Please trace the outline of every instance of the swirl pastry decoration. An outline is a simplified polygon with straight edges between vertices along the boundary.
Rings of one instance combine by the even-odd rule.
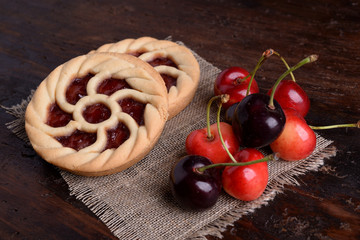
[[[137,57],[153,66],[157,72],[159,72],[165,83],[168,89],[169,113],[169,119],[175,116],[189,104],[193,98],[199,82],[200,76],[200,70],[199,65],[196,59],[189,49],[174,42],[166,40],[160,40],[149,37],[143,37],[136,39],[127,39],[114,43],[106,44],[91,52],[112,52],[129,54]]]
[[[40,84],[27,108],[25,118],[25,128],[33,147],[40,156],[50,163],[76,174],[88,176],[97,176],[111,174],[127,168],[139,161],[149,152],[158,140],[168,116],[167,89],[159,73],[148,64],[128,54],[110,53],[94,53],[77,57],[59,66]]]

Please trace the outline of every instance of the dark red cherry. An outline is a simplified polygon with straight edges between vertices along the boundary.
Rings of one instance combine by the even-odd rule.
[[[198,168],[212,164],[212,162],[206,157],[195,155],[187,155],[179,160],[171,169],[170,178],[170,184],[173,196],[183,207],[189,209],[202,210],[213,206],[217,200],[221,191],[221,176],[219,168],[211,168],[199,173]]]
[[[279,136],[283,129],[285,124],[285,115],[280,105],[275,100],[273,107],[269,107],[270,96],[258,93],[249,95],[242,100],[237,106],[232,121],[233,129],[240,142],[242,142],[244,146],[255,148],[266,146],[272,142]]]
[[[238,104],[239,103],[235,103],[233,104],[229,107],[226,109],[225,114],[225,122],[230,123],[231,125],[233,117],[233,116],[235,112],[236,108]]]
[[[283,109],[290,108],[294,108],[298,113],[304,117],[305,117],[309,110],[310,106],[310,101],[306,93],[297,83],[292,80],[282,80],[277,87],[274,95],[274,99],[280,104]],[[272,89],[270,89],[267,93],[270,97]]]
[[[251,78],[248,72],[244,69],[240,67],[233,66],[224,70],[220,73],[215,81],[214,86],[214,91],[215,95],[228,94],[230,97],[229,101],[223,104],[223,107],[226,109],[231,106],[231,105],[241,101],[247,95],[247,91]],[[251,86],[248,94],[259,93],[258,83],[253,79]],[[242,79],[248,76],[249,75],[246,79]]]
[[[215,95],[225,94],[227,91],[235,87],[239,82],[236,80],[241,79],[245,77],[249,74],[246,70],[240,67],[235,66],[222,70],[224,71],[220,72],[215,81],[214,86],[214,91]],[[251,76],[247,78],[250,80]]]

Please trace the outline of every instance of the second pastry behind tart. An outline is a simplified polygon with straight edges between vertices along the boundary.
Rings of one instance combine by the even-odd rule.
[[[171,41],[165,40],[160,40],[149,37],[143,37],[136,39],[125,39],[116,43],[112,43],[106,44],[94,51],[99,52],[113,52],[130,54],[137,57],[153,66],[155,70],[159,72],[165,83],[168,91],[169,113],[169,119],[175,116],[189,104],[193,98],[199,82],[200,76],[200,70],[199,65],[196,59],[189,49]]]

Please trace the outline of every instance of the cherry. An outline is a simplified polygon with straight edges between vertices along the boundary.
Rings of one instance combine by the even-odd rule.
[[[248,72],[244,69],[240,67],[235,66],[226,69],[221,72],[218,76],[215,81],[214,87],[214,91],[215,95],[228,94],[230,95],[230,100],[224,104],[224,108],[227,108],[233,104],[239,102],[246,96],[249,83],[251,79]],[[256,81],[253,81],[250,89],[249,94],[258,93],[259,89]],[[249,76],[245,79],[242,78]]]
[[[239,143],[237,139],[232,130],[232,126],[230,124],[223,122],[219,122],[222,138],[221,140],[219,133],[217,123],[210,125],[210,108],[213,101],[221,97],[222,102],[226,102],[228,99],[226,95],[222,95],[220,96],[216,96],[210,99],[207,106],[207,127],[205,128],[192,131],[187,137],[185,143],[187,154],[192,155],[200,155],[208,158],[214,163],[230,162],[230,158],[226,150],[233,154],[239,149]],[[221,144],[223,140],[224,144]]]
[[[297,110],[304,118],[309,111],[310,105],[310,101],[307,95],[303,89],[297,84],[294,76],[292,72],[290,73],[292,80],[282,80],[277,87],[274,95],[274,99],[277,100],[283,109],[288,108],[293,108]],[[274,51],[274,54],[278,56],[283,62],[287,69],[291,69],[287,63],[283,57],[278,53]],[[272,92],[272,89],[270,89],[267,94],[270,96]]]
[[[171,169],[170,178],[170,184],[172,193],[175,199],[185,208],[200,210],[211,207],[216,203],[221,191],[221,175],[218,168],[212,168],[201,172],[196,169],[212,164],[212,162],[206,157],[195,155],[187,155],[179,160]]]
[[[225,109],[226,109],[232,105],[239,102],[249,94],[258,93],[259,89],[257,84],[254,78],[256,72],[266,59],[270,57],[273,53],[273,49],[267,49],[262,55],[254,69],[250,74],[245,69],[236,66],[228,68],[222,71],[218,76],[215,81],[214,86],[214,91],[215,95],[227,94],[231,97],[228,102],[223,104]]]
[[[239,103],[234,103],[236,104],[233,104],[229,107],[226,109],[224,119],[225,117],[225,122],[230,123],[231,125],[233,117],[237,106],[238,104]]]
[[[245,166],[226,166],[222,174],[222,182],[224,190],[230,195],[238,199],[245,201],[251,201],[257,199],[264,191],[267,185],[268,181],[268,167],[266,162],[262,162],[258,163]],[[240,151],[233,156],[239,162],[248,162],[264,158],[263,154],[255,149],[247,148]]]
[[[274,99],[280,104],[283,109],[288,108],[293,108],[296,110],[304,117],[306,116],[309,110],[310,106],[310,101],[306,93],[295,81],[291,80],[282,80],[279,84],[276,90],[274,95]],[[272,89],[270,89],[267,94],[270,96],[272,91]]]
[[[286,121],[284,129],[278,138],[269,145],[274,152],[278,152],[281,156],[282,159],[289,161],[295,161],[299,160],[304,159],[310,155],[314,150],[316,146],[316,136],[314,132],[308,125],[302,116],[296,110],[291,108],[283,109],[286,117]]]
[[[217,129],[217,124],[215,123],[210,126],[211,137],[208,137],[206,128],[196,130],[191,132],[187,137],[185,145],[187,153],[190,154],[200,155],[208,158],[214,163],[218,163],[229,162],[230,158],[221,142]],[[221,122],[220,127],[224,140],[225,144],[229,151],[233,154],[238,150],[239,144],[237,139],[233,132],[232,127],[229,123]]]
[[[276,139],[280,134],[285,124],[285,116],[281,107],[275,100],[273,103],[274,107],[269,107],[270,97],[264,94],[250,94],[239,103],[235,111],[232,121],[233,130],[239,141],[245,146],[254,148],[266,146]]]

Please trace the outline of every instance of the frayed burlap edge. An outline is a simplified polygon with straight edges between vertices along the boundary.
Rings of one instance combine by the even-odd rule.
[[[35,92],[35,90],[31,90],[31,92],[27,98],[22,100],[21,103],[15,105],[10,107],[8,107],[1,105],[0,106],[2,108],[9,114],[15,117],[16,119],[7,123],[6,124],[7,128],[12,132],[18,137],[24,141],[29,145],[31,145],[26,133],[25,128],[25,114],[28,103],[30,102]]]

